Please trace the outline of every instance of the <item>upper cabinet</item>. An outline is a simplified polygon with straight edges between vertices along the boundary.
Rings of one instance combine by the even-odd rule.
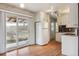
[[[68,14],[63,14],[57,17],[58,26],[59,25],[67,25],[68,21]]]
[[[66,25],[68,27],[78,27],[78,4],[74,4],[76,3],[72,4],[68,4],[66,7],[59,10],[59,14],[57,18],[57,21],[59,25]]]
[[[78,4],[71,4],[69,5],[70,11],[68,17],[69,21],[69,25],[68,23],[67,27],[78,27]]]

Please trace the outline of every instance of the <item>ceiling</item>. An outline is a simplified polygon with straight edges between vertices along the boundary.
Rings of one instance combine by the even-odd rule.
[[[56,10],[61,9],[59,8],[64,7],[68,5],[69,4],[63,3],[24,3],[24,9],[34,12],[44,11],[50,9],[51,7],[55,9]],[[17,7],[20,7],[20,3],[10,3],[8,4],[13,5]]]

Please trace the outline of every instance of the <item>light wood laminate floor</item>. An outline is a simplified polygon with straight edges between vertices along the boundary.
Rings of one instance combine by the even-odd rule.
[[[61,44],[55,41],[53,41],[47,44],[48,45],[41,46],[37,45],[29,46],[19,49],[5,53],[0,56],[60,56],[61,54]]]

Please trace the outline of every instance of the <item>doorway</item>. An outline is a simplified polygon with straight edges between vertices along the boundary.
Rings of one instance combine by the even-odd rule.
[[[56,23],[57,19],[52,17],[50,17],[50,41],[52,41],[56,39]]]

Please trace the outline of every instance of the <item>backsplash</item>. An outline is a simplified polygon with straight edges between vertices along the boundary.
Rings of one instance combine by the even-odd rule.
[[[66,32],[75,32],[75,28],[66,28]]]
[[[75,32],[75,28],[67,28],[66,25],[59,25],[58,28],[59,28],[59,32]]]

